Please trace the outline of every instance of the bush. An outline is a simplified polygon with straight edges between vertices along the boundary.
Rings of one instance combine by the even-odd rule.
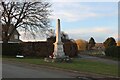
[[[105,53],[106,56],[115,57],[119,58],[120,56],[119,51],[120,53],[120,46],[113,46],[106,48]]]

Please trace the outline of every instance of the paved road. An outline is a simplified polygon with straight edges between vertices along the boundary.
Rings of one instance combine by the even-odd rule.
[[[2,68],[3,66],[2,71],[3,69],[2,73],[2,77],[5,78],[73,78],[77,76],[75,73],[72,73],[61,71],[56,70],[52,69],[54,70],[43,68],[37,67],[27,66],[29,65],[16,64],[3,62]]]

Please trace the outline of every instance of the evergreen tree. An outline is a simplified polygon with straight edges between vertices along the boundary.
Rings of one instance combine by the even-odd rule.
[[[114,38],[112,37],[109,38],[108,37],[104,43],[105,48],[110,48],[108,47],[116,46],[116,42]]]
[[[94,47],[96,43],[93,37],[91,37],[88,43],[88,50],[92,49],[92,47]]]

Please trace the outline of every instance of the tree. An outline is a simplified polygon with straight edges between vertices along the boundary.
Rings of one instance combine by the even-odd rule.
[[[51,5],[50,3],[46,2],[45,2],[42,0],[38,1],[40,2],[21,2],[23,3],[17,2],[2,2],[1,6],[3,7],[3,11],[1,19],[2,25],[6,26],[5,27],[5,32],[4,30],[5,39],[4,37],[3,42],[7,43],[9,40],[11,36],[14,32],[16,29],[20,27],[20,28],[24,29],[25,32],[28,31],[34,36],[35,36],[34,33],[40,31],[44,31],[50,27],[50,20],[48,18],[49,14],[50,16],[50,12],[49,8]],[[8,33],[10,27],[12,27],[12,29],[10,33]]]
[[[120,46],[120,39],[117,43],[117,46]]]
[[[103,44],[104,44],[105,48],[110,48],[108,47],[116,46],[116,42],[114,38],[112,37],[108,38],[107,38]]]
[[[80,39],[76,40],[76,45],[77,43],[78,50],[83,51],[87,49],[88,42],[84,40]]]
[[[47,38],[51,37],[55,37],[55,30],[53,29],[49,29],[46,33]]]
[[[61,37],[64,39],[69,39],[68,34],[62,31],[61,33]]]
[[[107,48],[106,47],[105,54],[106,56],[115,57],[119,59],[120,59],[120,53],[119,55],[120,50],[120,46],[111,46]]]
[[[56,37],[55,30],[51,29],[50,29],[47,34],[47,38],[48,36],[47,40],[50,41],[48,40],[52,41],[55,41]],[[61,33],[61,37],[62,41],[65,41],[70,40],[67,33],[66,33],[62,31]]]
[[[88,50],[92,49],[92,47],[94,47],[96,43],[93,37],[91,37],[88,43]]]

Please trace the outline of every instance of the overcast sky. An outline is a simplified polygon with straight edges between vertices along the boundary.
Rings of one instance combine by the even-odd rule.
[[[118,3],[116,2],[75,2],[72,0],[68,2],[65,1],[67,0],[61,1],[57,0],[57,1],[50,2],[52,3],[52,7],[50,8],[53,10],[52,14],[54,15],[50,16],[52,26],[54,30],[56,26],[56,19],[58,19],[58,17],[61,21],[61,25],[62,31],[66,32],[69,36],[71,38],[76,40],[77,39],[82,39],[88,41],[90,37],[92,37],[94,38],[96,42],[101,42],[105,41],[106,38],[110,37],[114,37],[116,40],[118,36]],[[43,37],[41,38],[42,40],[43,38]],[[38,39],[40,40],[40,38]]]

